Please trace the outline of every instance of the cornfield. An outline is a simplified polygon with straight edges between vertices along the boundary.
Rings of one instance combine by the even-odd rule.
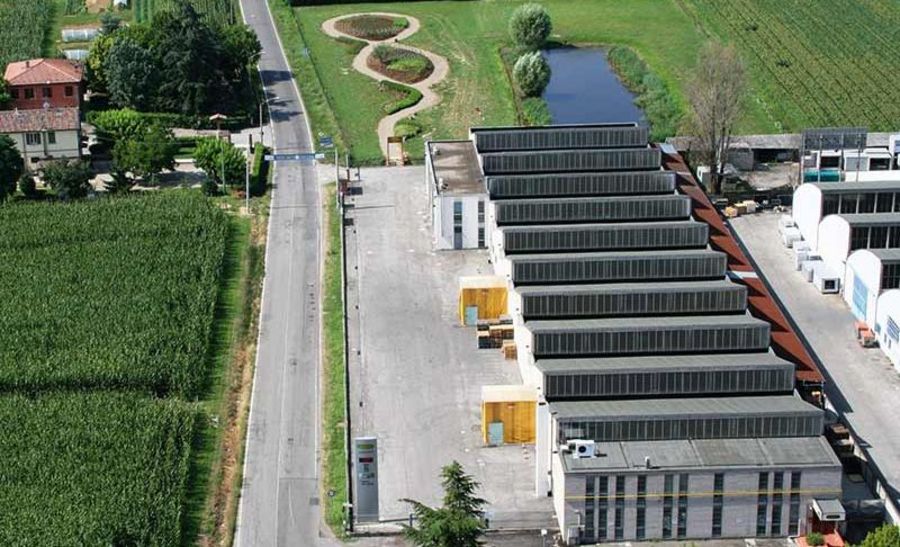
[[[0,545],[39,545],[47,547],[78,545],[181,545],[182,502],[185,495],[195,411],[191,405],[175,400],[152,399],[136,393],[56,393],[34,397],[22,395],[0,395],[0,452],[3,456],[3,471],[0,475]]]
[[[724,40],[735,44],[748,66],[758,101],[777,131],[795,131],[814,126],[866,126],[871,130],[894,130],[900,118],[900,93],[896,85],[900,62],[896,33],[900,20],[896,4],[877,0],[840,1],[766,0],[688,0],[683,4],[695,18]]]
[[[204,15],[208,22],[218,25],[228,25],[233,24],[237,21],[234,0],[191,0],[190,2],[198,12]],[[132,6],[134,10],[135,19],[139,22],[149,21],[154,14],[169,7],[171,0],[132,0]]]
[[[0,332],[0,392],[54,388],[77,389],[104,388],[152,390],[159,395],[176,394],[189,399],[198,395],[207,375],[206,357],[228,227],[226,215],[200,195],[190,192],[167,192],[155,195],[69,204],[21,204],[0,208]]]
[[[0,67],[5,67],[8,62],[41,57],[45,32],[50,23],[49,19],[51,14],[52,0],[0,0],[0,47]]]

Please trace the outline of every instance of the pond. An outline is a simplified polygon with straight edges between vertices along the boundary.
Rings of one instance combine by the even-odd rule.
[[[634,96],[622,83],[609,65],[605,49],[599,48],[584,48],[566,47],[546,50],[542,52],[547,58],[552,72],[551,79],[543,95],[554,124],[630,122],[647,123],[643,111],[634,104]]]

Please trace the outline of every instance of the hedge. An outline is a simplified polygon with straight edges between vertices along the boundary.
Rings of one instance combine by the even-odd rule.
[[[404,97],[389,103],[384,106],[385,113],[389,115],[414,105],[418,103],[423,97],[421,92],[411,87],[386,80],[382,80],[380,84],[382,88],[404,94]]]

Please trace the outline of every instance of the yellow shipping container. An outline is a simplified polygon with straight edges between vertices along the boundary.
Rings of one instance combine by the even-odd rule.
[[[535,429],[537,394],[536,388],[523,385],[493,385],[482,387],[482,424],[483,442],[489,445],[489,427],[491,423],[499,422],[503,424],[503,444],[530,444],[535,442]]]
[[[461,325],[474,324],[474,319],[496,319],[507,313],[507,282],[503,277],[495,276],[467,276],[460,278],[459,301],[459,317]],[[471,310],[467,317],[467,310],[477,309],[477,318]]]

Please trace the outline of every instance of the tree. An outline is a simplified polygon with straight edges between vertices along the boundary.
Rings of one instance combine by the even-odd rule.
[[[241,78],[247,67],[256,65],[261,55],[262,47],[254,31],[248,25],[227,25],[221,31],[222,48],[224,55],[223,62],[227,64],[232,77]]]
[[[34,177],[30,174],[26,172],[20,177],[18,182],[19,190],[25,197],[31,199],[37,197],[37,189]]]
[[[24,172],[24,161],[13,140],[8,135],[0,135],[0,202],[5,201],[7,197],[13,194],[16,189],[16,183],[19,178]]]
[[[0,109],[4,109],[8,106],[11,101],[11,96],[8,89],[8,84],[4,78],[0,77]]]
[[[178,146],[173,135],[170,130],[158,124],[154,124],[145,128],[137,134],[117,141],[113,150],[113,158],[115,166],[115,170],[123,173],[131,172],[134,177],[139,177],[155,184],[157,175],[164,170],[175,170],[175,156]]]
[[[101,14],[99,19],[101,24],[101,34],[106,35],[111,34],[120,28],[122,20],[119,16],[111,12],[105,12]]]
[[[900,527],[893,525],[885,524],[868,534],[861,543],[861,547],[900,547]]]
[[[552,30],[552,23],[549,13],[542,5],[534,3],[522,5],[513,12],[509,22],[509,30],[511,39],[521,50],[534,51],[543,47]]]
[[[198,140],[194,155],[195,165],[201,169],[217,184],[243,185],[245,176],[246,161],[242,152],[235,147],[232,143],[215,138],[207,138]],[[223,178],[223,166],[224,168],[224,181]]]
[[[513,69],[513,76],[522,94],[527,97],[539,97],[549,82],[551,74],[551,70],[546,60],[540,52],[535,51],[530,53],[523,54],[516,62]]]
[[[152,107],[152,103],[156,79],[154,59],[150,50],[129,37],[123,37],[114,40],[109,50],[105,65],[106,75],[106,81],[111,101],[117,106],[144,110]]]
[[[480,539],[486,527],[480,513],[487,502],[475,495],[480,485],[471,476],[466,475],[461,465],[454,460],[450,465],[444,466],[441,473],[444,492],[443,507],[433,508],[415,500],[405,499],[401,500],[412,505],[416,522],[415,526],[404,526],[404,535],[415,545],[422,547],[471,547],[481,545]]]
[[[719,192],[728,150],[730,146],[734,127],[741,115],[746,89],[746,74],[745,67],[733,46],[727,46],[711,41],[701,51],[696,69],[688,90],[688,99],[691,109],[691,131],[695,135],[701,161],[710,166],[711,172],[711,187],[707,190],[714,194]]]
[[[85,197],[91,189],[90,182],[93,174],[89,166],[86,162],[78,160],[57,160],[47,164],[43,169],[43,178],[46,184],[50,186],[62,200],[67,200]]]

